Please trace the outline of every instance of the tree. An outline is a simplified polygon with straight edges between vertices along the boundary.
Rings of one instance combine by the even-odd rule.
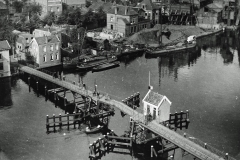
[[[12,4],[13,6],[16,10],[16,12],[21,13],[23,9],[24,3],[21,1],[14,1]]]
[[[96,17],[99,17],[97,19],[98,23],[98,27],[102,27],[106,26],[106,22],[107,16],[105,12],[103,11],[103,7],[100,7],[97,13],[96,12]]]
[[[56,17],[54,12],[50,12],[43,18],[42,23],[43,21],[43,25],[47,25],[46,24],[50,26],[54,23],[56,22]]]
[[[27,13],[30,17],[31,19],[31,16],[35,14],[40,15],[42,14],[42,6],[36,3],[30,3],[26,5],[25,5],[23,9],[23,14],[27,15]]]

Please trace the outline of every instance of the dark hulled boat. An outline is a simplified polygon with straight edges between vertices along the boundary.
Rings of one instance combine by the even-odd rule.
[[[92,72],[96,72],[105,70],[113,68],[120,66],[120,62],[118,61],[116,62],[103,64],[95,67],[92,69]]]
[[[194,49],[196,47],[196,43],[191,43],[193,44],[186,44],[182,46],[169,46],[165,48],[161,49],[157,49],[153,50],[149,49],[146,50],[146,56],[149,57],[155,57],[168,54],[170,53],[177,52],[185,51]]]
[[[115,57],[111,58],[106,58],[102,60],[91,62],[87,62],[80,64],[77,65],[77,70],[80,70],[85,71],[90,70],[94,67],[105,64],[110,63],[111,63],[117,60],[117,58]]]

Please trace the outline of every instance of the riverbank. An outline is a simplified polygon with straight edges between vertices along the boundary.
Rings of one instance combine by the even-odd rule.
[[[141,44],[145,44],[151,47],[159,47],[159,39],[158,39],[161,34],[160,31],[162,27],[162,32],[166,32],[170,30],[171,34],[168,38],[166,35],[162,35],[162,45],[168,45],[172,44],[183,43],[185,40],[186,42],[187,37],[192,35],[196,35],[198,38],[217,33],[222,31],[222,29],[218,30],[205,30],[201,28],[194,26],[173,25],[162,25],[162,26],[158,24],[159,25],[155,25],[154,28],[149,29],[145,29],[127,38],[125,44],[137,43]]]

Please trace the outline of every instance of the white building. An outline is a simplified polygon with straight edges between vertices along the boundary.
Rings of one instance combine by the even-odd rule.
[[[0,41],[0,78],[2,77],[6,77],[11,76],[10,67],[10,62],[9,51],[11,48],[7,40],[3,41]]]
[[[144,115],[151,115],[153,119],[157,121],[157,122],[161,122],[169,120],[170,109],[171,103],[169,99],[165,96],[152,91],[151,89],[150,89],[142,101],[143,103]]]

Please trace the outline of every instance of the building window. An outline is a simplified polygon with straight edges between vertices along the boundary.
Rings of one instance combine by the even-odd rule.
[[[2,54],[0,54],[0,60],[2,60]]]
[[[43,49],[44,52],[46,52],[46,46],[44,46]]]
[[[113,21],[113,17],[110,17],[110,21]]]
[[[113,30],[113,25],[111,25],[111,30]]]
[[[43,62],[47,62],[47,56],[45,54],[43,57]]]
[[[59,48],[58,44],[56,44],[56,50],[60,49]]]
[[[54,56],[55,55],[51,54],[51,59],[49,60],[53,61]]]
[[[58,52],[56,55],[56,60],[58,60],[59,59]]]
[[[53,51],[53,45],[50,46],[50,51]]]
[[[0,70],[3,70],[3,63],[0,63]]]
[[[137,32],[137,28],[138,27],[134,26],[134,32]]]

